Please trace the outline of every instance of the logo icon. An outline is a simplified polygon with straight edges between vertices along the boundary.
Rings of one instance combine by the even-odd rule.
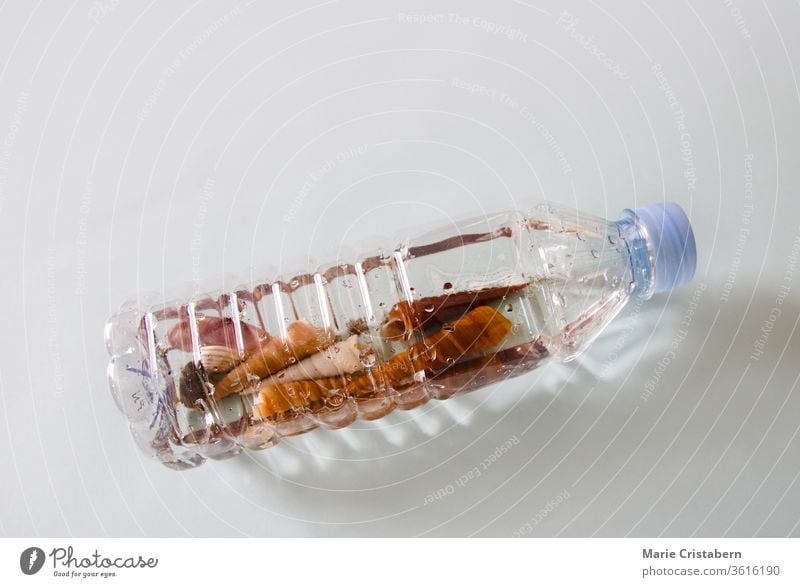
[[[40,571],[44,564],[45,560],[45,553],[41,548],[35,547],[29,547],[23,551],[20,557],[20,567],[23,573],[27,575],[32,575]]]

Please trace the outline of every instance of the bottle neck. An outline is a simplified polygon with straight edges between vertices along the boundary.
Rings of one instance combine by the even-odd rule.
[[[655,259],[652,246],[645,226],[632,210],[626,209],[623,213],[623,217],[615,223],[619,232],[620,238],[626,243],[633,282],[633,288],[634,292],[645,299],[649,299],[655,291]]]

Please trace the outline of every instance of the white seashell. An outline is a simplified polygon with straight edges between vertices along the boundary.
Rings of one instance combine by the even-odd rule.
[[[284,383],[292,381],[333,377],[338,375],[354,373],[364,368],[360,355],[361,351],[357,343],[358,335],[352,335],[348,339],[334,344],[279,372],[270,378],[274,383]]]
[[[209,374],[214,375],[222,374],[227,372],[234,368],[242,359],[236,351],[225,346],[206,345],[201,347],[200,352],[200,360],[203,366]]]

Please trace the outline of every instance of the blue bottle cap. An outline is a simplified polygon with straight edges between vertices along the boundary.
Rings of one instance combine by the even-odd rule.
[[[663,203],[651,204],[635,210],[635,214],[647,233],[646,238],[654,260],[654,292],[658,293],[670,290],[691,281],[695,273],[697,261],[695,238],[688,218],[682,207],[672,201]]]

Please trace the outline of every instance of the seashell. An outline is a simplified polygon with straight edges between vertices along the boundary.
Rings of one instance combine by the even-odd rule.
[[[207,387],[205,382],[206,376],[202,365],[198,366],[193,361],[189,361],[182,369],[179,379],[179,391],[181,402],[186,405],[192,405],[197,401],[206,397],[208,393]]]
[[[425,369],[436,369],[452,364],[462,359],[486,353],[499,346],[511,330],[513,324],[498,311],[490,306],[479,306],[452,322],[445,324],[440,330],[424,338],[422,342],[411,345],[408,350],[393,356],[375,369],[381,376],[387,385],[393,387],[401,386],[412,380],[416,372]],[[374,386],[372,374],[356,377],[345,389],[348,394],[358,396],[359,392],[370,391]]]
[[[202,346],[200,350],[200,361],[208,374],[212,376],[226,373],[231,370],[243,360],[237,352],[226,346],[209,345],[207,346]]]
[[[363,374],[355,377],[342,388],[340,377],[308,379],[285,382],[279,376],[266,379],[259,383],[255,403],[255,414],[261,418],[267,418],[328,397],[334,392],[344,397],[360,398],[376,392],[375,375],[389,387],[400,387],[412,381],[415,373],[423,369],[436,369],[454,364],[461,359],[483,355],[497,349],[511,330],[512,323],[499,312],[490,306],[481,306],[474,309],[417,344],[411,345],[408,350],[395,355],[373,370],[373,374]],[[355,341],[348,340],[340,344],[355,346]],[[483,361],[491,360],[484,357]]]
[[[363,369],[363,364],[361,360],[361,350],[357,344],[358,336],[352,335],[348,339],[334,344],[281,371],[278,376],[281,383],[285,383],[298,380],[328,378],[359,371]]]
[[[263,379],[329,346],[332,334],[314,326],[305,320],[298,320],[291,323],[287,329],[286,339],[276,338],[270,339],[249,354],[245,361],[236,366],[216,385],[214,399],[219,399],[233,393],[240,393],[247,387],[253,376]]]
[[[473,290],[456,291],[441,295],[422,298],[411,303],[404,301],[397,303],[388,311],[381,328],[382,335],[388,340],[394,341],[409,338],[414,329],[422,330],[458,319],[474,307],[478,306],[497,299],[501,299],[527,286],[527,282]]]
[[[341,381],[339,377],[327,379],[302,380],[286,383],[274,383],[268,379],[261,382],[258,387],[254,405],[254,416],[263,419],[322,400],[335,390],[341,388]]]
[[[223,346],[233,349],[237,348],[235,332],[235,325],[233,319],[228,317],[202,316],[197,319],[197,329],[200,346]],[[192,352],[192,339],[188,319],[184,318],[173,325],[166,334],[167,343],[174,348],[188,352]],[[246,352],[259,347],[264,341],[269,339],[269,334],[260,328],[244,322],[240,322],[243,346]]]

